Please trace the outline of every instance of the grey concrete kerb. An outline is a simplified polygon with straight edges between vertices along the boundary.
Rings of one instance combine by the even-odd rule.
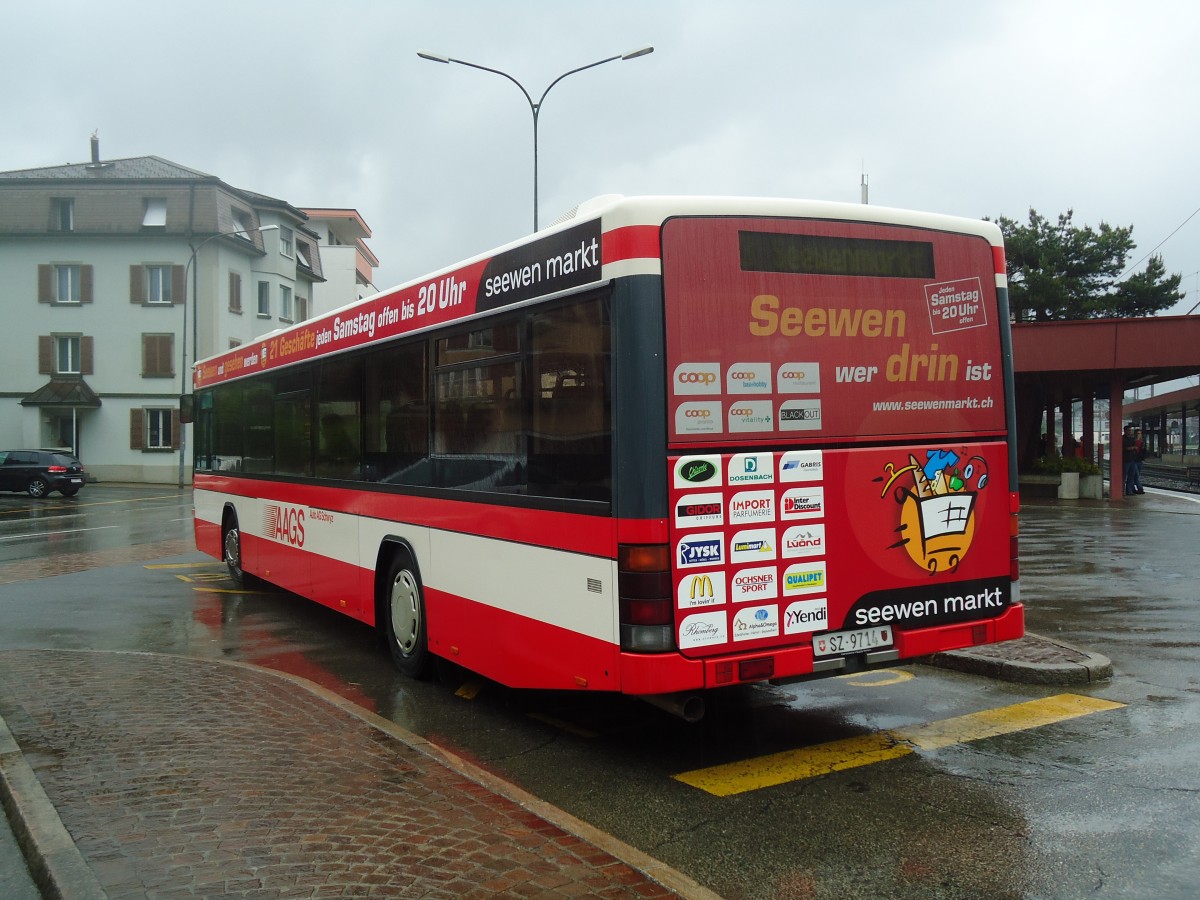
[[[1012,682],[1032,684],[1089,684],[1111,679],[1113,675],[1112,662],[1103,655],[1078,648],[1058,640],[1027,632],[1023,638],[1002,643],[934,654],[928,661],[932,665]]]
[[[0,716],[0,799],[36,885],[44,897],[86,900],[104,900],[107,895],[85,861],[3,719]]]

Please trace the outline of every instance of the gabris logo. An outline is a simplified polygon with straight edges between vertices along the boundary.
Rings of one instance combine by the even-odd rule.
[[[305,512],[303,508],[285,505],[269,504],[265,507],[264,526],[264,533],[267,538],[299,548],[303,547],[305,535]]]

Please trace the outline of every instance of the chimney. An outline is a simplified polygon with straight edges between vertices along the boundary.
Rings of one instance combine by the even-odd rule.
[[[93,132],[90,139],[91,149],[91,161],[93,165],[100,163],[98,132]]]

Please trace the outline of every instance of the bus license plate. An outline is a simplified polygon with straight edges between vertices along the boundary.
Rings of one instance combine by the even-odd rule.
[[[832,633],[816,636],[813,640],[813,656],[827,656],[861,652],[882,647],[890,647],[893,639],[889,625],[873,628]]]

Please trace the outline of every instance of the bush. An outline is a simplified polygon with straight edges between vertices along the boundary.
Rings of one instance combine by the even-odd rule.
[[[1076,472],[1082,475],[1097,475],[1102,474],[1102,470],[1095,464],[1085,459],[1073,456],[1065,457],[1053,453],[1036,459],[1033,464],[1032,470],[1035,474],[1046,475],[1059,475],[1065,472]]]

